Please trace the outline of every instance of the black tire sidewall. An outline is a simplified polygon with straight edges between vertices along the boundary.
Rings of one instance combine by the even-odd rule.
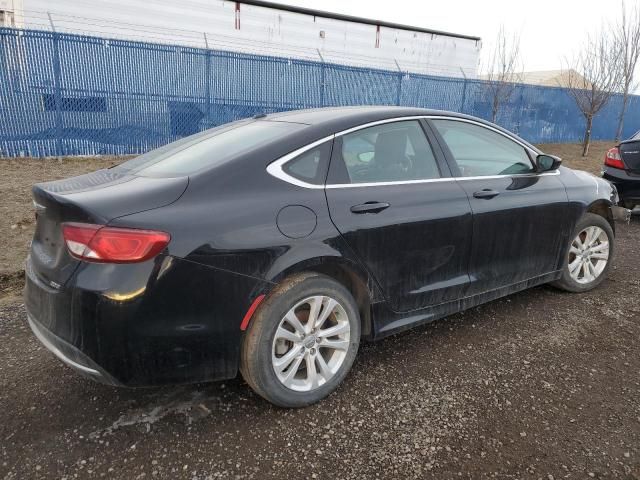
[[[350,370],[358,351],[360,336],[360,320],[357,306],[349,291],[331,278],[318,274],[313,274],[281,292],[275,292],[274,296],[266,301],[264,306],[252,321],[251,329],[258,329],[250,333],[256,334],[256,339],[246,357],[258,393],[276,405],[284,407],[301,407],[313,404],[329,395],[339,386]],[[272,349],[274,336],[281,320],[292,307],[302,300],[315,295],[325,295],[333,298],[339,302],[345,310],[350,324],[350,345],[340,370],[322,386],[310,392],[300,392],[289,389],[281,383],[272,367]]]

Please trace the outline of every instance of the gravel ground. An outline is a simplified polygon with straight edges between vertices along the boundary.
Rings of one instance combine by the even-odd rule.
[[[0,300],[0,476],[6,479],[43,478],[185,478],[189,479],[238,478],[506,478],[559,479],[607,478],[640,479],[640,277],[640,216],[634,216],[630,225],[618,225],[617,258],[608,280],[595,291],[580,295],[562,293],[546,286],[528,290],[374,344],[364,344],[352,372],[339,390],[322,403],[299,411],[275,408],[251,392],[241,379],[219,383],[157,389],[129,390],[98,385],[77,376],[38,344],[26,325],[24,307],[15,296]]]

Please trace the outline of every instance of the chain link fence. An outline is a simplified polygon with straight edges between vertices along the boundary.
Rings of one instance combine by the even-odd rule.
[[[142,153],[188,135],[237,119],[277,111],[328,106],[374,104],[413,106],[462,112],[487,119],[491,117],[491,101],[484,81],[430,76],[394,71],[369,69],[305,60],[274,57],[173,45],[155,44],[43,31],[1,28],[0,33],[0,157],[36,157],[74,155],[117,155]],[[496,122],[534,143],[567,142],[580,141],[585,121],[564,88],[517,85],[509,101],[502,106]],[[622,101],[617,95],[595,119],[592,135],[593,140],[611,140],[614,136]],[[625,120],[625,136],[640,129],[640,97],[633,96]]]

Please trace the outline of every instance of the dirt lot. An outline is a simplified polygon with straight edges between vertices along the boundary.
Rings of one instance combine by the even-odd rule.
[[[240,378],[228,382],[141,390],[128,390],[99,385],[80,378],[40,346],[26,325],[24,307],[19,298],[6,293],[0,301],[0,479],[44,478],[203,479],[228,478],[497,478],[566,479],[601,478],[640,479],[640,276],[640,216],[635,215],[629,225],[618,225],[616,260],[608,278],[596,291],[580,295],[565,294],[546,286],[532,289],[362,348],[351,374],[336,393],[319,405],[296,411],[276,409],[251,392]],[[21,187],[11,185],[15,205],[26,215],[30,208],[19,205]],[[24,254],[24,247],[15,242],[15,251]]]
[[[21,272],[33,231],[35,219],[32,205],[31,186],[35,183],[74,176],[110,166],[122,160],[113,157],[66,158],[62,160],[50,159],[0,159],[0,166],[2,173],[0,180],[0,230],[5,240],[5,245],[0,251],[0,289],[7,293],[14,290],[16,272]]]
[[[606,151],[615,145],[614,142],[595,142],[591,144],[588,156],[586,158],[581,156],[582,149],[580,145],[576,144],[540,144],[538,146],[543,152],[559,156],[563,159],[563,164],[571,168],[585,170],[599,176],[603,165]]]

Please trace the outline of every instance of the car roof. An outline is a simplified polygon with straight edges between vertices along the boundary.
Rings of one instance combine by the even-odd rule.
[[[273,113],[259,116],[260,120],[298,123],[308,125],[318,139],[319,138],[368,123],[395,118],[417,116],[441,116],[471,120],[499,130],[527,145],[533,150],[539,152],[537,148],[515,134],[499,126],[482,119],[468,115],[455,112],[421,108],[396,106],[346,106],[342,107],[328,107]]]
[[[321,124],[335,124],[355,126],[366,123],[389,118],[408,116],[442,114],[449,113],[420,108],[388,106],[347,106],[345,107],[329,107],[288,111],[270,114],[265,117],[265,120],[293,122],[317,126]]]

